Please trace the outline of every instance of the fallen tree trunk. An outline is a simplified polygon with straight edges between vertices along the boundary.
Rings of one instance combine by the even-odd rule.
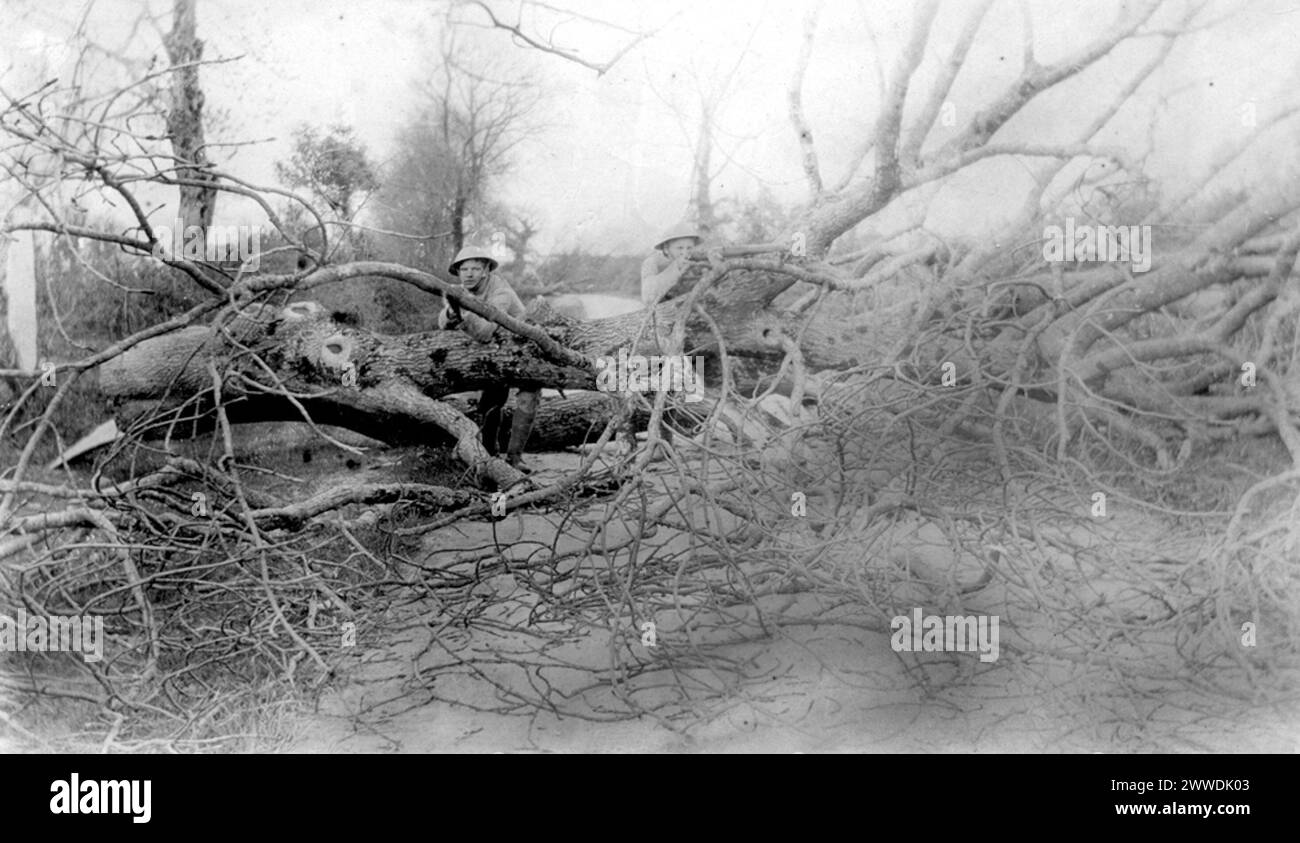
[[[336,424],[385,441],[444,439],[433,430],[452,431],[457,441],[471,433],[464,408],[439,401],[446,396],[504,383],[521,387],[596,390],[599,357],[612,357],[620,350],[646,355],[673,354],[672,327],[689,302],[677,299],[652,309],[581,323],[545,311],[529,314],[561,348],[559,353],[503,330],[492,343],[479,343],[457,331],[434,331],[402,336],[383,336],[335,320],[320,305],[306,300],[280,310],[263,305],[249,306],[224,323],[189,328],[142,342],[99,368],[100,390],[117,400],[161,399],[174,405],[166,424],[203,415],[201,405],[175,412],[175,405],[212,390],[211,366],[224,372],[222,400],[232,420],[255,421],[309,417],[320,423]],[[685,322],[684,341],[678,351],[712,359],[705,371],[717,380],[719,339],[729,354],[770,363],[757,367],[735,367],[733,377],[743,389],[756,387],[791,346],[776,317],[762,313],[770,301],[796,282],[793,276],[753,272],[717,272],[717,284],[701,297],[710,318],[692,314]],[[530,448],[564,447],[591,439],[612,418],[620,402],[602,394],[543,402]],[[832,350],[835,341],[814,333],[806,338],[816,364],[855,365],[859,355]],[[476,300],[471,307],[496,315]],[[645,412],[631,423],[644,426]],[[332,267],[321,273],[338,273],[346,268]],[[494,468],[500,482],[510,478]]]
[[[702,298],[707,320],[694,313],[687,319],[682,349],[674,349],[669,335],[686,302],[680,299],[641,311],[580,323],[549,313],[532,314],[571,354],[572,361],[558,361],[527,339],[502,332],[500,341],[479,343],[457,331],[436,331],[400,336],[380,335],[336,322],[316,302],[297,302],[278,312],[265,306],[248,308],[223,328],[195,327],[145,341],[100,367],[100,387],[106,394],[127,398],[158,396],[169,390],[186,393],[209,386],[208,358],[223,356],[240,345],[263,356],[272,369],[287,371],[319,386],[339,386],[350,371],[353,385],[362,389],[386,382],[402,381],[434,398],[502,383],[535,384],[561,389],[596,389],[595,361],[626,349],[630,354],[657,355],[680,353],[717,357],[720,339],[728,354],[742,358],[780,362],[790,328],[778,314],[766,311],[769,302],[794,283],[794,278],[741,271]],[[805,362],[812,368],[847,368],[865,361],[871,350],[854,327],[827,319],[806,326],[800,338]]]
[[[456,441],[446,430],[422,416],[385,411],[376,404],[353,403],[316,399],[299,399],[297,404],[277,395],[248,395],[227,400],[224,405],[231,424],[266,422],[306,422],[345,428],[390,445],[423,444],[433,446],[450,446]],[[528,448],[538,451],[558,450],[593,442],[619,409],[620,400],[615,396],[597,392],[576,392],[540,402]],[[134,400],[121,403],[114,410],[120,429],[131,430],[149,439],[187,437],[211,433],[217,424],[210,396],[199,401],[164,404],[154,400]],[[477,395],[448,396],[442,402],[471,419],[477,414]],[[633,429],[643,430],[650,416],[643,408],[634,411],[628,422]],[[513,416],[513,397],[503,409],[503,427],[507,429]]]

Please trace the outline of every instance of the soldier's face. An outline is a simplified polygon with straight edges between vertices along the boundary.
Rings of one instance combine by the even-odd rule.
[[[480,260],[472,259],[462,262],[458,269],[458,277],[464,285],[472,287],[487,277],[488,271],[487,264]]]
[[[689,253],[695,244],[695,241],[691,238],[680,238],[668,242],[664,247],[664,251],[667,257],[672,260],[676,260],[685,256]]]

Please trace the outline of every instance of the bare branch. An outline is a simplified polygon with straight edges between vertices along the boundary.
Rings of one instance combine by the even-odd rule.
[[[463,506],[476,500],[478,496],[466,490],[416,483],[396,483],[392,484],[364,484],[329,488],[309,498],[285,506],[251,510],[249,515],[258,526],[265,529],[278,529],[299,530],[312,518],[354,504],[375,504],[399,501],[418,502],[441,509]]]
[[[820,257],[838,236],[868,215],[884,207],[897,195],[900,182],[898,144],[903,107],[912,76],[924,56],[924,49],[937,8],[937,0],[927,0],[915,8],[909,41],[897,58],[886,101],[877,120],[872,141],[876,149],[875,179],[835,201],[815,208],[810,219],[811,235],[808,244],[809,252]]]
[[[1020,7],[1022,18],[1022,65],[1024,74],[1030,73],[1038,66],[1034,52],[1034,36],[1032,10],[1027,0],[1021,0]]]
[[[870,20],[864,17],[864,29],[870,46],[876,82],[876,101],[884,102],[886,87],[881,48]],[[851,182],[874,146],[874,135],[868,133],[855,151],[843,176],[832,189],[832,193],[839,193]]]
[[[802,165],[809,187],[812,200],[816,201],[822,193],[823,187],[812,133],[803,110],[802,99],[802,86],[811,57],[816,26],[821,7],[820,1],[807,11],[804,18],[802,40],[795,67],[788,91],[789,115],[802,151]]]
[[[1222,149],[1205,169],[1205,176],[1181,188],[1180,192],[1168,202],[1162,215],[1162,219],[1170,219],[1183,210],[1212,182],[1217,178],[1245,153],[1272,128],[1300,112],[1300,103],[1287,106],[1276,112],[1263,122],[1238,145]]]
[[[915,9],[909,41],[897,59],[890,84],[890,89],[874,132],[877,158],[873,193],[879,197],[890,195],[896,190],[899,179],[898,141],[900,136],[903,108],[913,75],[924,57],[924,49],[939,4],[934,0],[926,0]]]
[[[1090,43],[1073,55],[1055,64],[1030,68],[1014,81],[997,101],[974,116],[966,129],[946,145],[943,151],[947,154],[958,154],[984,144],[1027,103],[1041,92],[1077,74],[1106,56],[1119,43],[1132,35],[1153,15],[1160,4],[1160,0],[1147,0],[1133,13],[1126,7],[1122,8],[1115,21]]]
[[[929,96],[908,133],[900,154],[904,167],[915,167],[925,139],[933,127],[949,95],[952,86],[963,65],[984,17],[994,0],[981,0],[970,13],[944,66],[940,76],[935,82]]]
[[[487,16],[493,28],[500,29],[510,33],[514,40],[542,52],[551,54],[594,71],[599,76],[603,75],[628,53],[642,42],[653,35],[653,32],[643,32],[638,34],[623,46],[605,62],[594,62],[584,58],[576,51],[560,47],[549,41],[543,41],[524,32],[522,20],[518,20],[513,25],[498,18],[489,6],[480,0],[473,0],[473,4],[482,10]],[[554,7],[545,6],[548,10]]]
[[[1070,144],[1005,143],[981,146],[912,173],[905,174],[901,187],[908,189],[941,178],[986,158],[1004,155],[1022,155],[1036,157],[1070,158],[1081,156],[1110,159],[1132,172],[1140,172],[1140,166],[1130,159],[1126,151],[1120,148],[1099,148],[1080,143]]]

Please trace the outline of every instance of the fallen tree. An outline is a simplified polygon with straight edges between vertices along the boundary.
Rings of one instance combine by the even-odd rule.
[[[773,263],[773,272],[734,271],[720,260],[710,270],[699,267],[698,294],[644,311],[588,322],[568,320],[542,305],[531,311],[528,323],[513,319],[436,278],[396,265],[365,263],[322,269],[323,278],[281,279],[300,288],[362,274],[394,276],[460,301],[463,307],[500,322],[504,329],[492,343],[479,343],[457,331],[436,331],[400,336],[384,336],[342,321],[314,301],[299,301],[279,309],[259,301],[225,311],[212,321],[146,339],[98,367],[99,389],[114,400],[133,402],[119,419],[123,428],[147,415],[147,427],[174,436],[212,429],[214,371],[222,386],[220,398],[232,423],[292,419],[341,426],[386,442],[453,441],[456,455],[498,488],[512,486],[523,478],[502,461],[488,456],[469,417],[474,400],[447,401],[446,397],[498,384],[584,391],[542,402],[530,448],[560,448],[590,441],[618,412],[622,402],[598,390],[603,357],[612,362],[620,351],[635,355],[694,354],[708,358],[708,371],[722,373],[722,352],[755,361],[755,367],[727,366],[731,382],[751,393],[784,356],[797,348],[771,317],[762,316],[764,307],[810,269]],[[846,366],[858,359],[824,336],[810,343],[816,363]],[[274,288],[275,279],[253,279],[245,292],[256,296]],[[650,416],[644,407],[622,423],[643,429]],[[163,406],[139,403],[141,399],[161,399]],[[720,395],[719,383],[712,383],[712,399]]]
[[[210,166],[202,186],[258,202],[300,271],[260,274],[174,255],[162,261],[211,299],[63,367],[36,419],[3,418],[0,433],[21,426],[27,442],[0,490],[0,553],[31,554],[13,602],[78,613],[109,608],[145,661],[119,660],[99,684],[153,712],[161,698],[148,682],[156,662],[195,659],[169,674],[169,707],[197,735],[213,710],[205,664],[217,662],[251,689],[253,676],[293,676],[305,653],[326,676],[316,609],[337,604],[363,618],[391,582],[422,590],[445,627],[506,626],[560,617],[576,637],[606,617],[612,640],[641,641],[638,621],[690,605],[754,611],[764,635],[784,621],[766,598],[811,591],[862,609],[878,630],[893,600],[929,601],[878,587],[916,572],[882,565],[903,515],[947,532],[953,563],[981,569],[980,577],[948,576],[943,606],[988,581],[1022,592],[981,607],[1004,617],[1046,615],[1055,641],[1065,617],[1079,634],[1060,655],[1093,666],[1106,648],[1127,647],[1135,624],[1193,632],[1213,660],[1166,662],[1195,677],[1223,659],[1212,630],[1271,612],[1277,640],[1294,641],[1294,578],[1283,581],[1287,544],[1262,513],[1290,511],[1295,469],[1261,480],[1236,502],[1164,496],[1194,473],[1206,440],[1275,432],[1300,464],[1294,367],[1294,278],[1300,193],[1292,176],[1221,202],[1211,180],[1299,109],[1280,107],[1234,144],[1180,200],[1149,208],[1141,142],[1119,150],[1100,144],[1151,88],[1176,41],[1209,25],[1198,8],[1168,9],[1153,1],[1125,5],[1098,35],[1042,62],[1027,34],[1020,75],[975,101],[953,87],[991,3],[962,11],[961,34],[945,65],[923,71],[938,4],[919,3],[868,131],[842,174],[825,171],[799,100],[816,27],[811,13],[789,98],[810,195],[778,248],[701,257],[690,297],[617,318],[576,323],[538,313],[525,322],[491,310],[438,275],[375,260],[337,263],[318,213],[299,199],[322,237],[309,244],[272,209],[263,190]],[[439,533],[417,554],[399,540],[487,516],[488,504],[476,491],[407,483],[339,485],[273,500],[232,452],[230,426],[244,420],[301,419],[340,425],[387,440],[446,441],[486,486],[515,487],[521,478],[482,447],[465,392],[500,383],[579,390],[544,404],[534,447],[558,447],[611,431],[629,405],[595,392],[597,358],[623,349],[640,354],[703,354],[718,403],[783,382],[792,399],[805,393],[807,372],[842,369],[850,376],[825,392],[815,424],[788,423],[776,444],[797,446],[809,427],[816,457],[797,467],[774,447],[761,455],[660,449],[661,396],[639,411],[650,433],[632,468],[667,450],[677,477],[632,471],[613,479],[614,499],[593,514],[575,495],[550,541],[520,541],[480,535],[474,548],[449,554]],[[133,212],[136,227],[123,234],[82,226],[38,179],[28,188],[45,213],[0,231],[48,231],[73,253],[91,239],[146,259],[160,242],[131,186],[140,181],[194,188],[126,125],[71,138],[48,125],[35,97],[7,112],[8,168],[29,174],[43,160],[53,183],[74,167]],[[34,448],[57,430],[73,384],[94,374],[132,420],[132,432],[177,436],[203,428],[216,433],[211,466],[175,464],[107,490],[26,479]],[[1180,511],[1232,520],[1187,578],[1182,568],[1154,593],[1165,604],[1105,618],[1088,581],[1132,565],[1125,594],[1150,593],[1150,549],[1077,538],[1100,525],[1060,481],[1073,465],[1088,474],[1086,494],[1107,493],[1139,513]],[[395,279],[501,324],[501,339],[480,345],[453,331],[385,337],[291,298],[331,283],[369,277]],[[1031,175],[1018,217],[995,232],[972,226],[969,242],[940,242],[925,219],[941,189],[999,159],[1013,159]],[[1151,264],[1055,260],[1038,248],[1050,224],[1084,214],[1102,224],[1177,224],[1200,235],[1162,240]],[[1146,51],[1148,62],[1113,67],[1114,95],[1074,109],[1049,142],[1035,132],[1037,100],[1054,96],[1122,45]],[[1122,699],[1151,698],[1148,665],[1114,649],[1106,662],[1137,679]],[[644,657],[644,649],[611,649],[602,683]],[[412,502],[440,513],[431,522],[394,524],[388,515]],[[512,504],[551,503],[572,485],[514,496]],[[485,615],[483,604],[518,590],[518,609]],[[1209,293],[1221,297],[1223,311],[1210,314],[1186,301]],[[1107,172],[1104,182],[1080,181],[1079,165]],[[808,521],[791,506],[795,490],[807,494]],[[576,599],[556,586],[581,582],[592,590]],[[246,664],[229,655],[232,640],[252,653]],[[541,690],[536,709],[555,708],[556,695]],[[359,541],[359,522],[386,528]],[[527,685],[542,672],[525,658]],[[16,386],[41,373],[14,372]]]

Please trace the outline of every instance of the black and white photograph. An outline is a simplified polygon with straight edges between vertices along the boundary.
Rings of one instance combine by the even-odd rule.
[[[1300,751],[1300,12],[1293,0],[664,0],[2,0],[0,37],[0,752],[37,756],[559,754],[1290,756]],[[1214,779],[1126,777],[1118,764],[1104,786],[1113,813],[1250,814],[1251,781],[1226,769]],[[149,794],[72,769],[49,786],[49,814],[121,813],[150,822]]]

